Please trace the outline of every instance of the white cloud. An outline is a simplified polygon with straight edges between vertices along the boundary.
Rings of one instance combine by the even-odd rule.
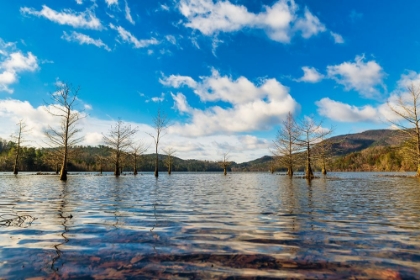
[[[304,72],[304,74],[301,78],[297,79],[295,81],[302,82],[316,83],[320,81],[324,78],[324,75],[320,74],[316,69],[312,67],[305,66],[301,68]]]
[[[118,0],[105,0],[105,2],[106,2],[108,6],[114,5],[118,5]]]
[[[71,34],[67,34],[64,30],[62,37],[61,38],[67,41],[72,42],[76,42],[82,45],[82,44],[93,45],[100,48],[103,48],[108,51],[112,51],[111,50],[105,43],[103,43],[101,39],[94,39],[90,37],[87,35],[73,31]]]
[[[126,0],[125,1],[125,17],[130,23],[134,25],[135,23],[135,22],[132,17],[131,14],[131,13],[130,9]]]
[[[378,117],[378,110],[375,108],[369,105],[361,107],[358,107],[332,100],[329,98],[324,98],[316,102],[316,104],[318,107],[318,113],[322,116],[326,117],[332,120],[342,122],[376,122],[380,121]]]
[[[159,96],[153,97],[150,99],[151,101],[156,103],[164,101],[165,100],[164,96],[165,98],[165,94],[163,92],[159,98]]]
[[[175,45],[177,44],[176,38],[172,35],[169,35],[165,36],[166,40],[172,44]]]
[[[190,123],[184,124],[175,124],[171,129],[173,133],[178,133],[185,136],[193,136],[214,135],[220,133],[226,133],[245,132],[265,130],[269,129],[285,117],[290,112],[297,110],[299,106],[296,102],[290,95],[287,88],[274,79],[264,79],[260,85],[256,85],[243,76],[235,80],[227,76],[222,76],[214,69],[211,76],[207,77],[202,77],[200,81],[196,81],[190,77],[171,75],[160,80],[162,84],[176,88],[184,86],[188,87],[204,102],[217,102],[221,101],[231,104],[226,109],[216,105],[203,110],[195,108],[191,108],[183,94],[172,95],[175,102],[175,107],[182,112],[189,114],[191,119]]]
[[[181,93],[177,93],[175,96],[175,94],[171,93],[171,95],[174,101],[174,106],[179,112],[183,113],[187,113],[192,111],[192,108],[189,106],[185,95]]]
[[[272,40],[284,43],[289,43],[291,39],[296,33],[300,33],[303,38],[309,38],[327,30],[325,27],[306,7],[303,16],[298,12],[299,8],[293,0],[279,0],[271,6],[264,6],[262,12],[258,13],[251,13],[245,6],[234,4],[228,1],[198,0],[181,0],[178,7],[179,11],[187,20],[184,24],[187,27],[198,30],[205,35],[209,36],[222,32],[235,32],[245,28],[256,29],[263,30],[267,35]]]
[[[216,135],[193,138],[183,137],[172,133],[168,129],[168,134],[162,138],[159,151],[163,148],[172,147],[177,151],[177,156],[186,159],[220,160],[227,145],[231,150],[230,155],[231,160],[238,162],[252,160],[267,154],[270,141],[264,139],[260,139],[252,135],[243,135],[239,136],[231,135]],[[39,147],[47,147],[47,142],[43,131],[48,128],[48,124],[57,123],[56,118],[47,113],[44,106],[34,107],[28,102],[10,99],[4,100],[0,99],[0,117],[2,120],[2,126],[0,126],[0,138],[7,139],[16,129],[16,123],[20,120],[24,120],[30,130],[28,134],[24,136],[27,141],[28,145]],[[103,143],[103,135],[108,133],[112,125],[115,125],[115,120],[104,120],[88,116],[81,120],[78,126],[83,130],[80,136],[84,136],[84,141],[80,144],[96,146]],[[142,139],[146,146],[153,147],[151,138],[146,133],[154,133],[154,129],[150,125],[142,123],[125,122],[133,127],[138,127],[139,131],[135,136],[136,140]],[[148,152],[152,152],[151,148]]]
[[[338,65],[327,66],[328,77],[334,79],[339,84],[343,85],[346,90],[356,90],[365,97],[371,98],[377,96],[379,93],[377,86],[383,86],[383,79],[385,74],[381,66],[377,62],[373,60],[365,62],[365,56],[356,56],[355,62],[344,62]]]
[[[318,109],[318,113],[333,120],[341,122],[369,122],[373,123],[388,122],[395,122],[402,121],[401,117],[391,110],[389,104],[393,107],[398,109],[399,98],[401,97],[402,102],[407,104],[412,107],[413,99],[408,90],[408,86],[414,85],[415,86],[420,86],[420,74],[410,70],[407,74],[403,74],[398,82],[395,90],[391,93],[386,102],[379,104],[376,106],[368,105],[359,107],[332,100],[328,98],[324,98],[316,102]]]
[[[77,12],[70,10],[65,10],[61,12],[58,12],[52,9],[45,5],[43,5],[42,10],[38,11],[32,8],[24,7],[20,8],[20,12],[23,14],[33,15],[39,17],[43,17],[59,24],[64,25],[68,25],[72,26],[76,28],[97,29],[101,29],[102,25],[99,19],[93,14],[89,11],[83,12]]]
[[[344,42],[344,41],[343,37],[339,34],[335,33],[331,31],[330,30],[330,34],[333,38],[335,43],[338,44],[343,44]]]
[[[83,4],[83,0],[76,0],[76,3],[80,5]]]
[[[13,93],[13,89],[10,88],[10,85],[17,82],[18,78],[18,74],[24,72],[34,72],[39,68],[38,61],[37,57],[30,52],[25,55],[20,51],[16,49],[14,43],[6,43],[0,38],[0,91],[5,91],[9,93]]]
[[[114,26],[113,24],[109,24],[110,28],[116,30],[119,34],[122,40],[131,44],[136,48],[144,48],[153,45],[159,44],[159,41],[154,38],[148,39],[139,40],[129,32],[120,26]]]

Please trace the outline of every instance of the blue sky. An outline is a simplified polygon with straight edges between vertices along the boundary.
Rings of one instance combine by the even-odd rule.
[[[231,159],[238,162],[254,159],[267,154],[280,122],[290,110],[298,119],[308,117],[323,121],[324,127],[335,126],[334,134],[354,133],[370,129],[391,127],[386,119],[394,119],[386,103],[404,92],[407,85],[420,81],[420,31],[417,20],[420,1],[406,1],[399,3],[392,1],[322,1],[250,0],[246,1],[186,0],[136,1],[130,0],[99,0],[35,1],[24,0],[20,1],[1,1],[0,12],[0,137],[7,140],[16,128],[15,123],[24,118],[31,130],[26,139],[34,146],[45,146],[42,131],[54,121],[45,111],[45,102],[60,81],[80,85],[80,108],[89,114],[81,124],[85,138],[84,144],[95,145],[102,143],[102,137],[119,118],[139,128],[136,140],[151,143],[150,135],[152,119],[159,107],[168,115],[172,124],[162,142],[162,148],[174,147],[178,157],[219,160],[224,152],[230,151]]]

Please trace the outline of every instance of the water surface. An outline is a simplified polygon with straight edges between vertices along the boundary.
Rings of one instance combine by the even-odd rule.
[[[25,278],[29,277],[58,278],[136,278],[140,277],[167,278],[224,278],[231,277],[254,278],[342,278],[355,277],[378,278],[418,278],[420,274],[420,181],[415,178],[389,177],[382,173],[333,173],[309,183],[304,179],[260,173],[239,173],[226,176],[216,173],[163,174],[156,180],[151,173],[135,176],[96,176],[92,174],[70,175],[67,182],[60,182],[56,176],[18,175],[0,174],[0,278]]]

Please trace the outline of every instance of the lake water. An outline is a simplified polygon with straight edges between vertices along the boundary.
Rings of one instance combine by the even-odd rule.
[[[420,181],[415,178],[392,177],[382,173],[330,173],[327,178],[314,179],[310,184],[304,179],[260,173],[235,173],[227,175],[209,173],[161,174],[157,181],[150,172],[136,177],[127,175],[119,178],[90,174],[70,175],[67,182],[60,182],[56,176],[21,175],[17,176],[0,174],[0,279],[37,277],[50,279],[91,277],[96,279],[123,278],[226,278],[233,277],[252,278],[257,276],[265,278],[347,278],[351,277],[380,278],[420,278]]]

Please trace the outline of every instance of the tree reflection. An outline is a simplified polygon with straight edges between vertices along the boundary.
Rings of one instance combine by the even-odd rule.
[[[69,229],[67,223],[67,221],[74,217],[70,214],[66,215],[67,198],[68,192],[67,188],[67,184],[66,182],[62,182],[61,187],[62,185],[62,193],[60,194],[61,200],[59,201],[59,205],[57,210],[58,214],[58,218],[62,221],[60,225],[63,227],[63,231],[60,235],[63,239],[63,241],[53,246],[55,250],[56,254],[56,255],[52,260],[51,269],[54,271],[58,271],[60,266],[58,263],[59,261],[62,257],[63,253],[60,249],[59,247],[69,242],[69,238],[65,235],[69,232]],[[61,262],[61,266],[65,265]]]

